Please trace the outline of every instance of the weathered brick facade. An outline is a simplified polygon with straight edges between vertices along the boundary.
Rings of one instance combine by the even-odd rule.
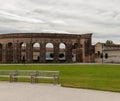
[[[120,63],[120,44],[111,44],[101,43],[99,42],[95,44],[95,62],[98,63]]]
[[[91,63],[89,62],[94,62],[94,58],[93,55],[94,53],[92,48],[93,48],[91,44],[91,40],[92,34],[80,34],[82,35],[74,34],[66,34],[48,33],[15,33],[13,34],[1,34],[0,37],[0,62],[3,63],[21,63],[22,61],[21,56],[22,52],[21,45],[24,43],[26,43],[26,51],[25,49],[26,55],[26,62],[28,63],[32,63],[33,61],[33,44],[35,43],[39,43],[40,45],[40,56],[39,63],[44,63],[46,62],[45,58],[46,50],[46,44],[48,43],[52,43],[54,47],[54,58],[52,62],[60,62],[59,59],[59,45],[60,43],[64,43],[66,47],[65,54],[66,54],[66,58],[65,62],[72,62],[72,49],[74,48],[76,51],[76,62],[86,62]]]

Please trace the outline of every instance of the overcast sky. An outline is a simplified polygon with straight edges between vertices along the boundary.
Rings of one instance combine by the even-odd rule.
[[[101,42],[105,42],[107,40],[113,40],[114,43],[116,43],[120,44],[119,37],[120,39],[120,0],[0,0],[0,33],[24,32],[52,32],[67,33],[80,34],[89,33],[93,33],[93,43],[95,43],[99,41]]]

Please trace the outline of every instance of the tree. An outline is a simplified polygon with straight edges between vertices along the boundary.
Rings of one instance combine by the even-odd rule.
[[[112,40],[108,40],[107,39],[106,44],[113,44],[113,41]]]

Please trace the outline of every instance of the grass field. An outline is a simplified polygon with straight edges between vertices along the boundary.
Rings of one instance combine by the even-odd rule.
[[[60,72],[60,81],[62,86],[67,87],[81,88],[90,89],[102,90],[109,91],[120,92],[120,65],[101,65],[95,64],[87,65],[73,64],[67,65],[61,64],[57,65],[51,64],[53,65],[46,64],[48,65],[0,65],[0,70],[59,70]],[[4,79],[0,79],[1,80],[6,80]]]

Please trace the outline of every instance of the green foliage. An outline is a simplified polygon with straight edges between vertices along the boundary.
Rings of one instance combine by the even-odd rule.
[[[81,88],[94,89],[102,90],[113,91],[120,92],[120,65],[96,65],[98,64],[85,65],[65,64],[67,65],[61,64],[49,64],[33,65],[29,65],[25,64],[27,65],[0,65],[0,70],[59,70],[60,72],[60,82],[62,86],[69,87]],[[7,79],[0,78],[0,80],[5,80]],[[22,79],[19,81],[27,81],[23,79]]]
[[[108,40],[107,39],[106,44],[113,44],[113,41],[112,40]]]

